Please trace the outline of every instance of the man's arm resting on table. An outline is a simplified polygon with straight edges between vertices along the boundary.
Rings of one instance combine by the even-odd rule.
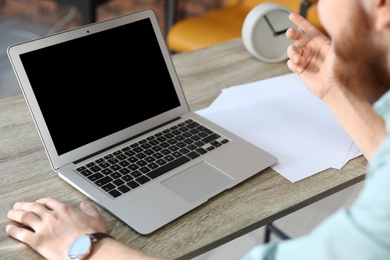
[[[152,257],[142,253],[127,246],[111,238],[106,238],[99,241],[94,247],[89,258],[87,258],[92,260],[105,259],[114,259],[119,260],[124,259],[129,260],[127,259],[142,260],[157,260],[157,258]]]

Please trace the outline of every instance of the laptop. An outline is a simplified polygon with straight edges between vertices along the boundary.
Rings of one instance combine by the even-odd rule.
[[[202,204],[223,191],[229,189],[277,162],[275,157],[191,111],[188,105],[155,15],[151,9],[136,12],[8,47],[8,55],[35,123],[51,165],[61,178],[110,212],[140,234],[149,234],[153,232]]]

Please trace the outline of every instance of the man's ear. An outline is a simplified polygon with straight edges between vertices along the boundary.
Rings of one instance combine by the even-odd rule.
[[[390,29],[390,0],[374,0],[373,12],[375,24],[375,28],[380,31],[386,30]]]

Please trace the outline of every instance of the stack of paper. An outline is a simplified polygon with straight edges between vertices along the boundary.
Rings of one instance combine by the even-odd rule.
[[[196,112],[197,113],[222,126],[241,137],[276,156],[280,161],[271,168],[292,182],[298,181],[328,168],[334,168],[339,169],[352,158],[362,154],[325,104],[311,93],[302,83],[296,74],[293,73],[269,79],[224,89],[220,96],[207,108]]]

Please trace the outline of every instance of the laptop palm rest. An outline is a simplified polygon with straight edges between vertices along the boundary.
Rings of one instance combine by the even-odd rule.
[[[187,169],[182,171],[166,180],[162,181],[161,183],[168,188],[186,200],[191,203],[195,202],[203,198],[208,197],[213,193],[216,194],[216,191],[221,191],[221,189],[225,187],[234,180],[232,177],[220,170],[206,162],[203,161]]]

